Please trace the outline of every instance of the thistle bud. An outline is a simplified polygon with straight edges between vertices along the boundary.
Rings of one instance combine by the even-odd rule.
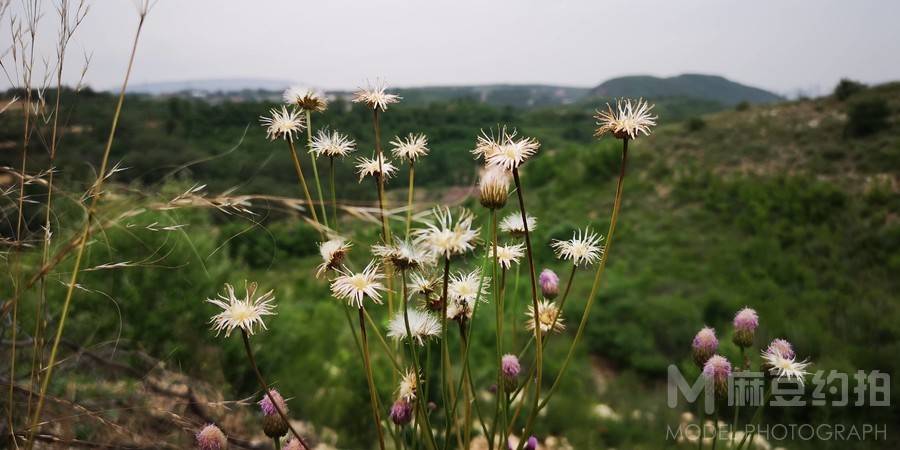
[[[197,445],[200,450],[223,450],[227,449],[227,439],[223,432],[215,425],[209,423],[196,434],[196,439]]]
[[[510,178],[509,173],[506,169],[496,166],[490,166],[483,171],[479,182],[480,196],[480,202],[486,208],[494,210],[503,208],[507,202]]]
[[[715,330],[709,327],[703,327],[695,336],[692,343],[692,357],[696,365],[702,368],[709,358],[716,353],[718,346],[718,341],[715,335]]]
[[[536,437],[534,436],[530,436],[526,442],[523,448],[523,450],[537,450],[538,445],[538,441]]]
[[[725,358],[719,355],[714,355],[706,361],[703,367],[703,376],[708,380],[714,383],[716,393],[720,395],[727,395],[728,381],[732,371],[732,367],[729,361]]]
[[[543,296],[549,300],[555,299],[559,293],[559,278],[551,269],[544,269],[541,273],[539,279]]]
[[[517,356],[513,354],[505,354],[501,360],[501,368],[503,387],[506,392],[514,392],[518,386],[518,377],[521,371],[521,367]]]
[[[408,424],[412,420],[413,410],[412,404],[403,399],[398,399],[391,407],[389,415],[391,419],[396,425],[401,426]]]
[[[262,399],[258,402],[263,415],[263,431],[268,437],[277,438],[284,436],[288,432],[289,426],[279,413],[279,409],[286,414],[288,410],[285,401],[279,392],[275,389],[271,389],[268,395],[264,395]]]
[[[736,315],[733,321],[735,330],[732,341],[740,347],[745,348],[752,346],[756,328],[758,327],[758,316],[755,310],[748,308],[742,308]]]

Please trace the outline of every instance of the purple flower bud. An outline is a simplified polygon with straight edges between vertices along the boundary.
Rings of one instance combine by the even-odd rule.
[[[734,343],[740,347],[746,348],[752,346],[755,332],[759,324],[757,312],[750,308],[742,308],[736,315],[733,322],[735,328],[735,332],[732,339]]]
[[[727,388],[728,380],[731,375],[732,367],[729,361],[725,358],[719,355],[714,355],[708,359],[704,365],[703,372],[704,377],[713,382],[718,393],[727,393]]]
[[[714,329],[707,327],[703,327],[695,336],[692,343],[692,356],[694,361],[698,367],[703,367],[707,360],[716,353],[718,346],[718,339],[716,338]]]
[[[501,362],[501,367],[503,375],[508,378],[516,378],[519,374],[521,370],[521,367],[517,356],[513,354],[507,354],[503,356]]]
[[[559,291],[559,278],[551,269],[544,269],[541,273],[539,279],[543,295],[546,299],[551,300],[555,299],[558,295]]]
[[[536,437],[534,436],[530,436],[523,448],[525,449],[523,450],[537,450],[538,445],[538,441]]]
[[[269,395],[264,395],[258,403],[264,415],[269,416],[278,415],[278,411],[272,401],[273,398],[277,404],[286,415],[288,411],[286,404],[280,393],[274,389],[270,389],[271,399]]]
[[[786,340],[778,338],[772,341],[768,347],[765,353],[776,353],[776,352],[786,359],[795,359],[795,353],[793,349],[792,344]]]
[[[223,450],[227,448],[227,439],[223,432],[215,425],[211,424],[207,424],[201,431],[196,434],[197,447],[201,450]]]
[[[392,406],[389,414],[392,421],[397,425],[402,426],[407,424],[412,420],[413,408],[411,404],[405,400],[399,398]]]

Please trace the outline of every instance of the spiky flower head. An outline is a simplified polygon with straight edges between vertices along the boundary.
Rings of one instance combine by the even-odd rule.
[[[541,287],[543,297],[549,300],[553,300],[558,296],[559,290],[559,278],[553,270],[544,268],[539,277],[539,283]]]
[[[617,139],[635,139],[640,132],[649,137],[651,127],[655,126],[657,117],[650,114],[654,106],[642,99],[638,99],[635,103],[630,99],[617,99],[615,112],[607,102],[607,111],[597,110],[595,117],[598,127],[594,135],[598,137],[611,132]]]
[[[306,126],[305,120],[298,109],[294,108],[289,109],[285,106],[281,106],[280,110],[275,108],[270,109],[270,116],[260,116],[260,122],[266,128],[267,138],[271,140],[282,139],[292,142],[296,134],[300,133]]]
[[[316,273],[316,278],[319,278],[329,270],[334,270],[340,267],[346,255],[349,251],[352,245],[344,239],[339,237],[320,243],[319,250],[323,261],[318,267]]]
[[[786,358],[792,359],[796,356],[792,345],[789,341],[780,338],[776,338],[771,342],[766,350],[766,353],[778,353]]]
[[[478,300],[486,302],[490,289],[490,277],[482,275],[481,270],[476,270],[466,273],[458,272],[450,277],[447,290],[449,298],[454,301],[460,301],[470,303]]]
[[[433,210],[434,220],[426,224],[425,228],[414,230],[415,242],[423,246],[434,255],[446,258],[462,254],[474,249],[474,245],[479,233],[479,228],[472,229],[473,215],[467,210],[463,209],[455,220],[452,215],[449,208],[438,207]]]
[[[523,244],[511,244],[509,245],[498,245],[496,248],[496,254],[499,265],[503,268],[509,270],[512,264],[519,264],[519,259],[523,257],[525,248]]]
[[[515,129],[510,134],[502,130],[500,134],[499,141],[495,141],[488,145],[476,145],[476,151],[480,151],[487,164],[504,168],[509,171],[512,171],[520,166],[529,158],[535,154],[540,147],[540,143],[536,139],[528,137],[517,138]]]
[[[250,283],[245,282],[246,293],[243,299],[237,297],[233,286],[227,283],[224,286],[225,293],[219,293],[216,298],[207,299],[206,301],[219,307],[223,310],[211,318],[210,322],[217,336],[224,330],[226,339],[235,328],[239,328],[249,335],[253,335],[257,326],[267,330],[262,316],[275,315],[274,308],[274,291],[272,290],[256,297],[257,286],[256,282]]]
[[[402,399],[409,402],[413,402],[417,397],[417,374],[412,369],[408,369],[404,373],[398,385],[397,394],[397,398]]]
[[[392,149],[392,154],[399,159],[404,159],[411,162],[416,162],[419,158],[427,155],[429,151],[427,137],[423,134],[419,134],[409,133],[407,137],[403,139],[397,136],[391,141]]]
[[[553,301],[543,300],[538,303],[538,311],[536,315],[533,305],[529,305],[527,315],[529,319],[525,326],[530,330],[535,330],[535,323],[539,323],[540,329],[542,334],[546,334],[551,331],[560,332],[565,329],[564,321],[558,306]]]
[[[206,424],[196,435],[196,441],[197,445],[200,450],[225,450],[228,446],[227,439],[224,433],[215,424]]]
[[[374,158],[358,157],[356,166],[360,182],[367,176],[379,177],[383,176],[385,180],[390,179],[397,170],[397,167],[384,158],[382,154],[378,154]]]
[[[576,230],[570,240],[554,240],[552,244],[558,258],[571,260],[575,266],[588,266],[593,264],[599,260],[602,255],[604,250],[600,243],[603,237],[593,233],[588,227],[584,230]]]
[[[421,295],[425,297],[429,297],[436,293],[441,284],[441,280],[435,276],[423,274],[415,271],[410,277],[410,281],[407,285],[408,293],[411,299],[417,295]]]
[[[480,202],[484,207],[494,210],[503,208],[508,200],[510,177],[509,171],[502,167],[496,166],[487,166],[481,173],[481,177],[479,181]]]
[[[408,424],[411,422],[413,414],[413,407],[407,400],[399,399],[394,402],[390,410],[389,416],[393,423],[399,426],[403,426]]]
[[[702,372],[705,378],[715,384],[716,391],[721,394],[727,392],[727,384],[732,372],[732,368],[731,364],[727,359],[720,355],[717,354],[710,357],[703,366],[703,370]]]
[[[806,370],[810,363],[806,361],[797,361],[795,357],[786,357],[779,351],[762,351],[763,362],[761,366],[769,375],[780,379],[793,380],[798,382],[801,387],[805,382],[805,376],[809,374]]]
[[[463,298],[455,300],[449,300],[446,310],[447,319],[451,320],[462,321],[460,322],[471,320],[473,316],[474,310],[475,300],[470,300]]]
[[[314,154],[318,157],[345,157],[356,150],[356,143],[346,135],[336,131],[332,131],[325,129],[320,129],[311,143],[310,152]]]
[[[702,368],[709,358],[715,354],[718,348],[718,340],[715,334],[715,330],[710,327],[703,327],[695,336],[692,343],[692,357],[697,366]]]
[[[269,416],[278,415],[278,410],[276,406],[280,407],[282,412],[287,413],[288,409],[285,401],[281,394],[275,389],[269,389],[269,395],[263,395],[261,400],[258,403],[263,414]]]
[[[264,394],[262,399],[258,402],[263,413],[263,429],[264,433],[271,438],[279,438],[287,434],[289,427],[278,411],[280,409],[282,413],[287,414],[288,409],[285,401],[278,391],[270,388],[269,395]]]
[[[733,323],[735,330],[733,337],[733,342],[740,347],[746,348],[752,346],[755,332],[759,323],[758,316],[755,310],[745,307],[738,312],[735,317]]]
[[[413,242],[401,239],[397,239],[391,245],[383,245],[379,244],[372,246],[372,251],[374,255],[383,259],[385,263],[402,270],[411,270],[430,263],[434,260],[430,254]]]
[[[505,125],[498,125],[496,132],[493,128],[486,131],[482,130],[476,140],[475,148],[471,152],[474,156],[476,160],[480,158],[487,161],[488,156],[498,152],[500,147],[510,139],[510,133]]]
[[[388,324],[388,336],[398,340],[407,340],[411,337],[418,345],[423,346],[425,341],[433,337],[440,336],[442,329],[440,319],[427,312],[421,311],[414,309],[407,309],[409,328],[409,333],[407,333],[407,317],[405,317],[403,312],[397,312]]]
[[[283,93],[283,99],[286,104],[293,105],[310,112],[319,112],[324,111],[327,107],[327,100],[325,96],[322,92],[306,87],[295,86],[288,89]]]
[[[353,95],[352,102],[365,104],[370,108],[376,111],[385,111],[390,104],[398,103],[401,99],[399,95],[385,93],[386,87],[384,81],[376,79],[375,83],[367,83],[367,88],[359,88]]]
[[[521,371],[520,363],[517,355],[513,354],[504,354],[501,359],[501,371],[504,377],[510,378],[514,378],[518,377]]]
[[[355,273],[351,272],[345,268],[338,272],[341,274],[333,280],[331,284],[332,295],[338,299],[346,300],[348,304],[359,308],[363,308],[363,300],[367,297],[377,304],[382,304],[381,291],[384,291],[384,286],[379,280],[383,279],[384,275],[379,271],[379,265],[372,260],[363,271]]]
[[[526,230],[526,224],[527,226],[527,232],[533,232],[536,228],[537,220],[533,216],[527,215],[525,220],[522,219],[521,213],[517,212],[507,216],[501,221],[500,226],[501,231],[503,231],[517,237],[525,236]]]

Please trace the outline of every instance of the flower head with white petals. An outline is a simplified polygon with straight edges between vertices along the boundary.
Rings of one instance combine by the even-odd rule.
[[[503,246],[498,245],[496,249],[496,254],[499,265],[504,269],[510,269],[512,264],[518,264],[519,259],[523,257],[525,248],[523,244],[514,244]]]
[[[331,131],[323,129],[318,131],[315,137],[312,141],[309,151],[319,157],[345,157],[356,150],[356,143],[346,135],[336,131]]]
[[[398,398],[410,402],[416,399],[417,389],[417,375],[413,370],[408,369],[401,378],[398,388],[398,392],[397,394]]]
[[[417,295],[423,296],[427,298],[436,293],[441,286],[441,282],[440,278],[436,276],[426,275],[416,272],[410,276],[410,281],[407,285],[408,292],[410,299]]]
[[[398,103],[401,99],[399,95],[385,93],[386,89],[385,83],[381,80],[376,80],[375,84],[367,83],[367,88],[359,88],[353,95],[352,102],[365,104],[374,110],[386,111],[388,105]]]
[[[409,308],[407,311],[409,326],[409,333],[407,333],[406,322],[407,318],[402,311],[396,313],[390,321],[388,325],[388,336],[398,340],[407,340],[411,338],[420,346],[424,345],[425,341],[434,337],[440,336],[442,328],[440,320],[430,313]]]
[[[528,232],[532,232],[536,229],[537,219],[529,215],[527,216],[524,222],[520,213],[516,212],[505,217],[500,224],[500,229],[514,236],[524,236],[526,229],[526,223]]]
[[[558,305],[551,301],[543,300],[538,303],[538,311],[536,315],[533,305],[529,305],[527,315],[529,319],[525,326],[530,330],[535,330],[535,323],[539,323],[541,333],[545,334],[551,331],[562,332],[565,328]]]
[[[297,106],[304,110],[312,112],[319,112],[324,111],[327,107],[327,100],[324,93],[310,88],[296,86],[288,89],[283,93],[283,99],[286,104]]]
[[[427,155],[429,151],[427,137],[423,134],[416,134],[410,133],[404,140],[398,136],[390,143],[393,147],[391,151],[394,157],[412,162],[416,161],[421,157]]]
[[[473,249],[479,233],[479,228],[472,229],[473,215],[467,210],[463,210],[455,220],[449,208],[435,208],[433,212],[435,219],[422,229],[414,230],[415,242],[422,245],[430,252],[435,255],[439,255],[447,258],[465,253]]]
[[[656,125],[657,116],[650,115],[654,106],[644,100],[640,99],[633,103],[631,99],[617,99],[615,112],[608,103],[606,111],[597,110],[595,115],[598,127],[595,133],[598,137],[610,132],[618,139],[635,139],[640,133],[649,136],[651,127]]]
[[[479,301],[486,302],[490,289],[490,277],[482,275],[479,269],[468,273],[459,272],[451,276],[449,282],[447,290],[449,299],[454,302],[463,302],[469,304]]]
[[[383,157],[384,156],[380,154],[371,159],[363,157],[357,159],[357,164],[356,166],[360,182],[367,176],[372,176],[377,177],[383,175],[385,180],[391,178],[397,170],[397,167]]]
[[[289,109],[283,105],[280,110],[275,108],[270,109],[270,116],[260,116],[260,123],[266,128],[267,138],[271,140],[275,140],[280,138],[292,142],[297,134],[306,128],[306,122],[298,109],[293,108]]]
[[[229,337],[234,329],[239,328],[248,335],[253,335],[257,326],[263,329],[267,329],[263,320],[263,316],[270,315],[275,315],[274,308],[274,291],[271,290],[257,297],[257,283],[246,283],[246,293],[244,298],[238,298],[232,285],[226,283],[224,286],[225,292],[218,294],[218,298],[207,299],[208,302],[222,308],[222,312],[213,316],[210,321],[217,336],[224,330],[225,337]]]
[[[372,260],[363,271],[357,273],[353,273],[345,269],[332,281],[331,286],[332,295],[338,299],[346,300],[348,305],[352,305],[358,308],[362,308],[364,299],[368,297],[377,304],[382,304],[381,293],[385,289],[383,285],[379,280],[384,279],[384,275],[380,273],[378,264]]]
[[[773,377],[796,381],[803,387],[805,376],[809,374],[806,370],[811,363],[805,361],[797,361],[795,357],[787,357],[779,351],[771,351],[767,350],[762,352],[763,366]]]
[[[323,261],[318,267],[316,273],[316,278],[320,278],[327,271],[339,268],[352,245],[343,238],[335,238],[328,241],[320,243],[319,250]]]
[[[381,258],[393,267],[403,270],[408,270],[415,269],[423,265],[429,264],[433,262],[433,257],[427,252],[419,246],[412,242],[398,238],[392,245],[373,245],[372,250],[373,254]]]
[[[589,229],[575,231],[572,238],[566,241],[556,240],[551,244],[555,251],[558,258],[571,260],[574,265],[588,266],[594,264],[603,255],[604,248],[599,244],[603,237],[590,231]]]

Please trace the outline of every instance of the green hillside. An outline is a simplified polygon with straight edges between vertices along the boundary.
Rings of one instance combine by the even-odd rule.
[[[598,97],[641,97],[653,99],[668,97],[682,97],[702,99],[718,102],[725,105],[734,105],[741,102],[756,103],[769,103],[779,101],[782,97],[765,90],[745,85],[732,81],[720,76],[696,74],[685,74],[664,79],[652,76],[628,76],[611,79],[592,89],[588,95]]]

